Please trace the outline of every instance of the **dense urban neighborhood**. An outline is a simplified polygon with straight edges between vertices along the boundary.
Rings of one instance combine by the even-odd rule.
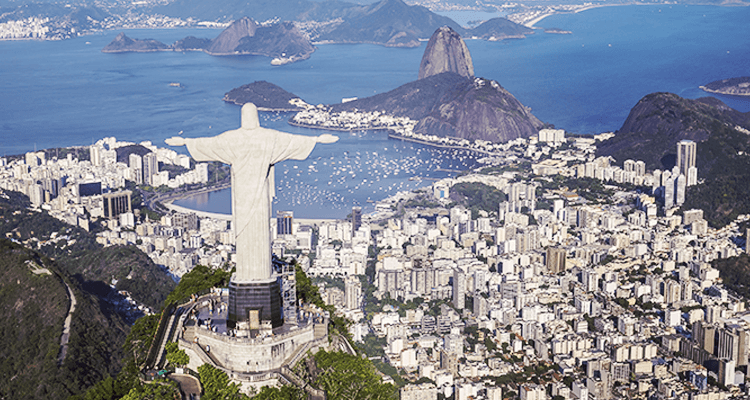
[[[373,211],[355,207],[345,220],[297,220],[292,212],[280,211],[271,222],[274,254],[283,259],[295,261],[316,284],[323,300],[351,322],[348,329],[355,346],[374,362],[386,380],[401,388],[401,399],[437,399],[652,398],[721,399],[745,394],[750,328],[742,282],[735,275],[728,281],[722,266],[746,252],[746,215],[723,227],[712,226],[700,210],[682,210],[687,187],[700,183],[695,163],[695,142],[679,142],[674,169],[647,171],[642,160],[624,160],[621,167],[611,158],[594,156],[597,142],[612,136],[566,137],[564,130],[543,129],[536,138],[518,139],[482,152],[484,167],[376,202]],[[234,252],[232,227],[228,217],[178,208],[160,215],[141,207],[149,192],[205,187],[218,170],[147,142],[136,145],[106,138],[86,148],[66,149],[64,155],[33,151],[23,157],[3,159],[1,188],[28,194],[32,206],[70,224],[97,232],[97,242],[105,246],[134,245],[177,280],[198,265],[231,268]],[[47,245],[38,239],[31,247]]]

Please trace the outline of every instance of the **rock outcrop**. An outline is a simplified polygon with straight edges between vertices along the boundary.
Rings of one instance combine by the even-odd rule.
[[[460,84],[455,86],[439,106],[432,109],[429,115],[421,119],[414,129],[416,133],[428,135],[448,136],[471,140],[484,140],[494,142],[505,142],[518,138],[526,138],[537,134],[544,124],[532,114],[530,109],[522,104],[510,93],[495,81],[482,78],[467,78]]]
[[[329,10],[324,13],[325,19],[321,14],[317,15],[318,20],[331,20],[340,18],[341,22],[323,30],[316,40],[340,43],[372,43],[384,45],[390,47],[420,47],[419,39],[427,38],[440,26],[448,25],[458,30],[463,30],[460,26],[449,18],[435,14],[425,7],[417,5],[408,5],[401,0],[382,0],[369,5],[352,7],[335,11]],[[333,2],[324,2],[319,4],[333,5]],[[337,7],[341,7],[344,3],[339,2]]]
[[[478,78],[468,78],[452,72],[446,72],[408,83],[391,91],[374,96],[331,106],[331,111],[379,111],[387,114],[419,121],[415,129],[415,133],[476,140],[485,140],[495,142],[505,142],[521,137],[528,137],[536,134],[543,125],[536,117],[511,94],[494,81]]]
[[[332,105],[330,111],[377,111],[399,117],[406,117],[418,121],[414,133],[472,140],[485,140],[493,142],[505,142],[521,137],[525,138],[536,134],[545,125],[531,113],[530,109],[522,104],[496,81],[475,77],[470,54],[459,34],[449,27],[441,27],[434,32],[426,48],[419,71],[419,79],[382,94],[345,103]]]
[[[243,17],[235,21],[215,38],[211,43],[206,50],[206,52],[212,55],[228,55],[235,54],[236,48],[240,45],[240,41],[244,38],[254,36],[259,25],[252,19],[247,17]]]
[[[418,79],[423,79],[428,77],[446,72],[451,72],[468,78],[474,76],[474,69],[470,53],[465,43],[459,34],[451,28],[447,26],[443,26],[435,31],[431,37],[427,45],[421,61],[418,77]]]
[[[283,60],[281,63],[291,62],[308,58],[316,50],[310,42],[299,30],[292,22],[283,22],[267,26],[262,26],[258,27],[254,35],[241,38],[239,44],[234,50],[241,54],[251,54],[262,55],[275,58],[274,61]]]

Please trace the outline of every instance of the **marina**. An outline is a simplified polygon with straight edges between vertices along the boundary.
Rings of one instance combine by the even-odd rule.
[[[409,191],[430,185],[435,180],[453,176],[462,171],[479,166],[477,159],[484,155],[471,150],[436,147],[390,139],[384,130],[336,133],[340,138],[339,146],[344,151],[333,151],[329,149],[316,149],[308,159],[303,161],[286,161],[276,166],[275,173],[277,186],[273,206],[275,210],[295,210],[295,217],[306,217],[343,218],[350,212],[353,206],[361,206],[366,211],[372,208],[374,202],[403,191]],[[202,211],[229,213],[231,206],[231,189],[226,189],[208,194],[203,194],[174,201],[176,205]],[[274,115],[266,116],[266,123],[275,129],[283,130],[284,126],[272,126],[283,121]],[[366,145],[356,145],[362,141],[367,141]]]

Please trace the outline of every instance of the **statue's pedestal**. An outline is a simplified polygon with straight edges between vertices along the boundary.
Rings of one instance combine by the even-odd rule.
[[[239,282],[234,280],[230,280],[229,287],[228,314],[227,318],[230,325],[234,325],[239,322],[246,322],[252,325],[264,321],[271,321],[272,326],[275,328],[283,325],[282,312],[282,301],[279,284],[277,278],[273,278],[266,280],[262,280]]]

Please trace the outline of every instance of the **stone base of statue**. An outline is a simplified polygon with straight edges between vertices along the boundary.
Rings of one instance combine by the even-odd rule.
[[[282,301],[279,283],[276,278],[261,280],[242,282],[235,281],[233,277],[229,284],[229,290],[227,324],[231,327],[239,325],[247,326],[251,330],[261,329],[264,321],[270,321],[272,327],[276,328],[283,325],[282,308]]]

